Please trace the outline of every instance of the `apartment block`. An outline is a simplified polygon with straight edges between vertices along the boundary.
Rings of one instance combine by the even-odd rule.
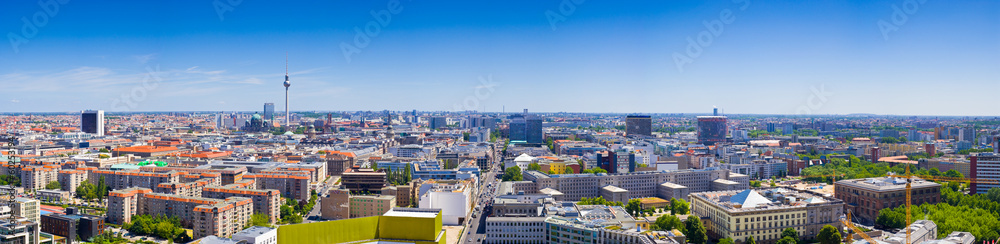
[[[18,216],[23,217],[30,221],[37,223],[40,221],[40,214],[39,201],[34,199],[26,198],[15,198],[13,211],[14,216]]]
[[[219,186],[205,187],[201,193],[201,197],[223,199],[234,197],[243,197],[252,199],[253,203],[253,212],[265,214],[269,217],[271,224],[275,223],[280,219],[279,210],[281,203],[281,195],[279,190],[270,189],[266,190],[246,189],[239,188],[235,186],[227,186],[223,187]]]
[[[59,170],[57,176],[59,182],[62,190],[75,193],[78,186],[84,182],[88,181],[88,171],[82,170],[67,170]]]
[[[193,223],[194,238],[199,238],[211,235],[222,237],[229,237],[241,231],[245,225],[250,219],[253,212],[253,206],[252,199],[241,197],[231,197],[213,204],[200,205],[193,208],[194,216],[194,225]]]
[[[89,175],[89,182],[96,185],[100,178],[104,177],[105,184],[112,189],[124,189],[134,187],[138,187],[150,189],[156,188],[159,184],[168,183],[176,183],[180,182],[180,177],[183,173],[178,171],[158,172],[151,172],[136,170],[123,170],[119,171],[103,170],[94,170]]]
[[[207,178],[196,181],[185,183],[162,183],[156,186],[153,190],[155,193],[172,194],[181,196],[196,197],[201,196],[204,188],[213,186],[217,186],[220,184],[213,178]]]
[[[53,181],[57,181],[57,169],[44,167],[32,166],[23,166],[20,171],[21,186],[27,189],[36,190],[40,190],[44,189],[47,184]]]
[[[106,215],[107,217],[106,222],[121,225],[125,223],[131,222],[131,217],[139,213],[138,204],[139,199],[144,194],[152,193],[152,189],[134,187],[134,188],[121,189],[110,192],[108,198],[108,206]]]
[[[254,180],[256,190],[257,189],[274,189],[279,190],[283,197],[298,199],[298,201],[308,201],[311,195],[310,188],[310,177],[305,175],[266,174],[246,174],[244,178]]]

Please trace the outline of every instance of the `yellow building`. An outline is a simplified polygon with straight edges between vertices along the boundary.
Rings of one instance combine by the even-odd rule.
[[[278,244],[312,244],[341,243],[366,243],[384,241],[396,243],[431,244],[446,244],[446,238],[442,226],[442,218],[440,210],[405,208],[394,208],[383,215],[377,216],[301,224],[278,226]]]

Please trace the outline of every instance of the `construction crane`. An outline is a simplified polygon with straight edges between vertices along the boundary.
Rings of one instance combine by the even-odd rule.
[[[863,238],[870,244],[878,244],[874,239],[869,236],[863,231],[859,228],[854,225],[850,220],[850,211],[848,211],[847,214],[847,218],[845,219],[841,219],[841,222],[847,227],[848,227]],[[844,239],[848,240],[852,238],[851,237],[849,233],[847,238]]]
[[[911,184],[914,177],[927,180],[945,181],[954,182],[969,182],[993,184],[998,184],[1000,181],[995,180],[967,178],[934,176],[912,175],[910,169],[910,164],[907,164],[905,170],[905,175],[900,176],[898,175],[889,175],[889,177],[902,178],[906,178],[905,192],[906,198],[906,224],[904,228],[906,229],[906,243],[910,243],[910,235],[911,235],[909,226],[911,223]]]

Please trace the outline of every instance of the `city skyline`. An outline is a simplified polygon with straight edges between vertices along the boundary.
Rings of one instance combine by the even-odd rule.
[[[815,115],[869,113],[881,115],[989,116],[999,111],[989,106],[998,99],[968,88],[997,89],[1000,75],[1000,26],[994,21],[999,3],[986,1],[949,5],[926,2],[904,12],[904,1],[814,3],[774,2],[680,2],[625,5],[596,2],[571,3],[524,3],[515,7],[498,3],[438,3],[385,1],[360,3],[244,3],[234,6],[181,3],[123,3],[111,6],[72,2],[54,8],[31,3],[12,3],[0,14],[0,30],[19,37],[0,45],[0,81],[5,86],[0,112],[73,112],[95,108],[109,113],[129,111],[255,111],[268,101],[281,107],[282,57],[288,51],[290,73],[297,85],[289,90],[290,111],[335,111],[393,110],[448,111],[513,112],[526,108],[533,112],[702,113],[717,105],[729,114],[764,114]],[[364,29],[370,22],[380,26],[363,49],[357,45],[355,28]],[[687,39],[697,39],[702,32],[713,35],[695,56]],[[30,21],[38,12],[48,16],[45,21],[26,30],[22,17]]]

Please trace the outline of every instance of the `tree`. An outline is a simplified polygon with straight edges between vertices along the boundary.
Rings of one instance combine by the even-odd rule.
[[[947,171],[942,174],[946,177],[964,178],[964,175],[956,170],[954,169],[952,169]]]
[[[820,231],[818,235],[817,234],[817,239],[820,244],[839,244],[842,238],[840,233],[837,228],[831,225],[825,225]]]
[[[747,239],[746,243],[749,244],[756,244],[755,239],[754,240],[753,236],[749,236]]]
[[[641,207],[641,201],[638,199],[630,199],[627,203],[625,207],[626,211],[634,217],[641,217],[639,216],[642,210]]]
[[[776,243],[779,244],[796,244],[797,242],[797,240],[791,237],[783,237]]]
[[[535,162],[533,162],[528,165],[528,170],[539,171],[541,170],[541,168],[539,164]]]
[[[566,174],[574,174],[574,172],[572,168],[570,167],[566,167],[563,173]]]
[[[727,238],[720,239],[718,243],[716,244],[734,244],[734,240],[731,238],[727,237]]]
[[[789,227],[789,228],[784,229],[781,234],[782,239],[783,238],[788,237],[792,238],[793,242],[789,244],[795,244],[799,238],[798,233],[794,228]]]
[[[662,215],[658,217],[654,223],[656,229],[667,231],[666,230],[678,229],[684,232],[685,228],[684,224],[677,216],[673,215]]]
[[[684,233],[689,243],[700,244],[705,244],[707,240],[707,232],[705,228],[701,222],[700,218],[694,215],[689,215],[685,223],[685,227],[687,231]]]
[[[990,188],[987,192],[985,197],[990,200],[995,202],[1000,203],[1000,188],[993,187],[995,188]]]
[[[671,198],[670,201],[669,206],[671,213],[671,214],[675,215],[678,213],[674,210],[677,209],[677,199],[675,198]]]
[[[672,211],[673,214],[687,214],[689,213],[689,209],[690,203],[686,201],[683,199],[676,199],[676,201],[671,201]],[[676,202],[676,205],[673,203]]]
[[[593,170],[594,174],[604,173],[607,174],[608,172],[608,171],[602,168],[594,168]]]
[[[552,175],[554,175],[558,173],[553,170],[551,168],[547,173],[547,174]]]
[[[523,179],[522,172],[521,174],[521,169],[517,166],[512,166],[512,167],[505,169],[502,177],[502,181],[522,181]]]
[[[59,189],[61,188],[61,184],[57,181],[50,181],[45,187],[46,189],[51,190]]]
[[[270,221],[270,217],[265,214],[262,213],[259,213],[251,215],[250,221],[247,223],[247,227],[256,226],[267,227],[271,227]]]

